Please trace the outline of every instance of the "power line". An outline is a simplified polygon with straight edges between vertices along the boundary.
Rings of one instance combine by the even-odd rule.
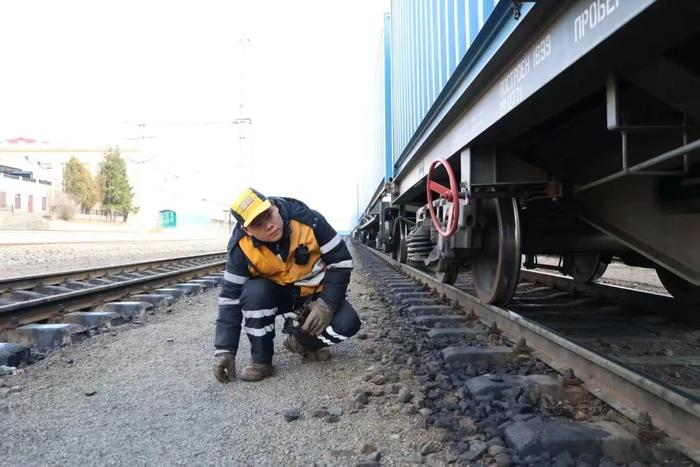
[[[202,126],[225,125],[231,125],[252,124],[252,119],[248,117],[241,117],[226,121],[215,121],[193,122],[127,122],[129,121],[124,122],[125,125],[146,128],[144,127],[163,126]]]

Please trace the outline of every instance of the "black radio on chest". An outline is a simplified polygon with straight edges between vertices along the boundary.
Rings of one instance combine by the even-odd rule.
[[[306,245],[302,244],[296,248],[294,255],[296,265],[301,265],[305,264],[309,261],[310,257],[309,249]]]

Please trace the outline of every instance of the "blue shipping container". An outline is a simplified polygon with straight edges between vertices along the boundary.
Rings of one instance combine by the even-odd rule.
[[[391,57],[391,76],[392,164],[398,161],[425,117],[494,9],[499,0],[391,0],[391,40],[393,53]]]
[[[370,202],[372,198],[392,175],[392,152],[391,119],[392,110],[391,101],[391,27],[390,14],[386,13],[384,17],[384,24],[375,71],[375,110],[372,115],[373,140],[370,163],[368,173],[363,177],[358,200],[359,206],[366,207]]]

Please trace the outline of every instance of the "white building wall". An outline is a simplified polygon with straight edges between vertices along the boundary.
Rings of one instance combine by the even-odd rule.
[[[25,179],[19,179],[0,173],[0,210],[14,212],[22,212],[27,213],[32,212],[39,215],[49,214],[52,186],[34,181],[29,181]]]

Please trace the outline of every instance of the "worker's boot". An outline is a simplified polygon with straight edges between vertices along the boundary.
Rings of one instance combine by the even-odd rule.
[[[302,361],[307,362],[323,362],[331,360],[331,354],[328,348],[324,347],[316,351],[305,351],[302,355]]]
[[[249,381],[253,382],[260,381],[272,375],[272,365],[253,362],[249,362],[243,369],[240,375],[240,378],[245,381]]]

